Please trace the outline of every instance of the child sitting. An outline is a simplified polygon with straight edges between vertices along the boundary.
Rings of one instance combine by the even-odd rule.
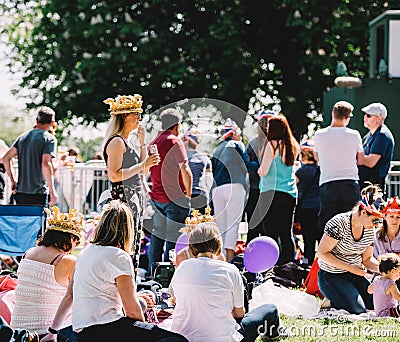
[[[373,294],[373,299],[375,311],[378,317],[400,317],[400,306],[398,302],[400,299],[400,293],[396,285],[396,280],[400,279],[400,257],[396,254],[390,252],[379,257],[380,264],[379,265],[379,269],[381,276],[377,277],[368,288],[368,293]]]

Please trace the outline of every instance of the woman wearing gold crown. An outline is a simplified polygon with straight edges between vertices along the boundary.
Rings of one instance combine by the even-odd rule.
[[[132,260],[130,256],[134,234],[133,218],[130,208],[120,201],[112,200],[104,208],[90,244],[82,250],[78,256],[74,273],[65,296],[49,329],[50,334],[45,337],[42,341],[55,341],[55,336],[67,312],[72,308],[72,325],[79,342],[106,342],[113,341],[124,342],[133,341],[154,342],[158,341],[183,342],[188,341],[179,334],[164,330],[153,324],[145,323],[142,311],[139,304],[136,290]]]
[[[68,214],[61,214],[57,207],[52,207],[53,215],[48,215],[46,232],[37,242],[37,246],[28,250],[23,257],[18,268],[18,284],[16,288],[16,304],[12,316],[11,327],[15,329],[26,329],[30,331],[35,331],[41,336],[46,334],[61,301],[65,294],[75,266],[76,258],[69,253],[79,244],[82,227],[82,216],[72,209]],[[71,327],[71,311],[60,325],[60,333],[72,341],[77,341]]]
[[[147,156],[145,141],[145,130],[143,126],[139,124],[143,110],[141,96],[137,94],[133,96],[118,96],[115,100],[110,98],[103,102],[110,105],[109,110],[111,115],[111,119],[107,129],[105,143],[103,153],[104,159],[107,165],[108,176],[111,182],[111,195],[112,199],[120,200],[128,204],[132,209],[137,235],[134,242],[135,244],[134,254],[135,262],[135,270],[137,269],[140,249],[141,221],[143,202],[143,189],[142,176],[148,173],[149,168],[159,163],[160,159],[158,153]],[[137,128],[137,134],[140,145],[140,152],[138,153],[128,140],[130,133]]]

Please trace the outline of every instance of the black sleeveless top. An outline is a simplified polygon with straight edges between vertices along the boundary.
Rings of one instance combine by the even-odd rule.
[[[123,140],[126,148],[126,150],[123,156],[122,168],[128,168],[137,164],[140,162],[140,158],[134,149],[130,147],[122,137],[118,135],[114,135],[109,138],[104,147],[103,154],[104,159],[107,165],[108,160],[108,156],[106,152],[107,147],[111,140],[117,137]],[[121,185],[137,187],[141,187],[142,183],[140,173],[139,173],[123,181],[115,182],[111,182],[112,185]]]

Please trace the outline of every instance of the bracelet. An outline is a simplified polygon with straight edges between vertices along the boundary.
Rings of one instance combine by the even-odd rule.
[[[146,148],[146,145],[142,145],[141,144],[140,149]]]
[[[57,335],[58,333],[59,335],[59,330],[54,329],[51,327],[49,327],[48,330],[49,333]]]

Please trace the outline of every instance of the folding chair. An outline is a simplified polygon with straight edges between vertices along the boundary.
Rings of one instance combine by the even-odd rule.
[[[39,234],[43,234],[45,216],[44,207],[42,206],[30,205],[0,205],[0,254],[3,254],[11,256],[21,256],[30,248],[35,246],[35,242]]]

